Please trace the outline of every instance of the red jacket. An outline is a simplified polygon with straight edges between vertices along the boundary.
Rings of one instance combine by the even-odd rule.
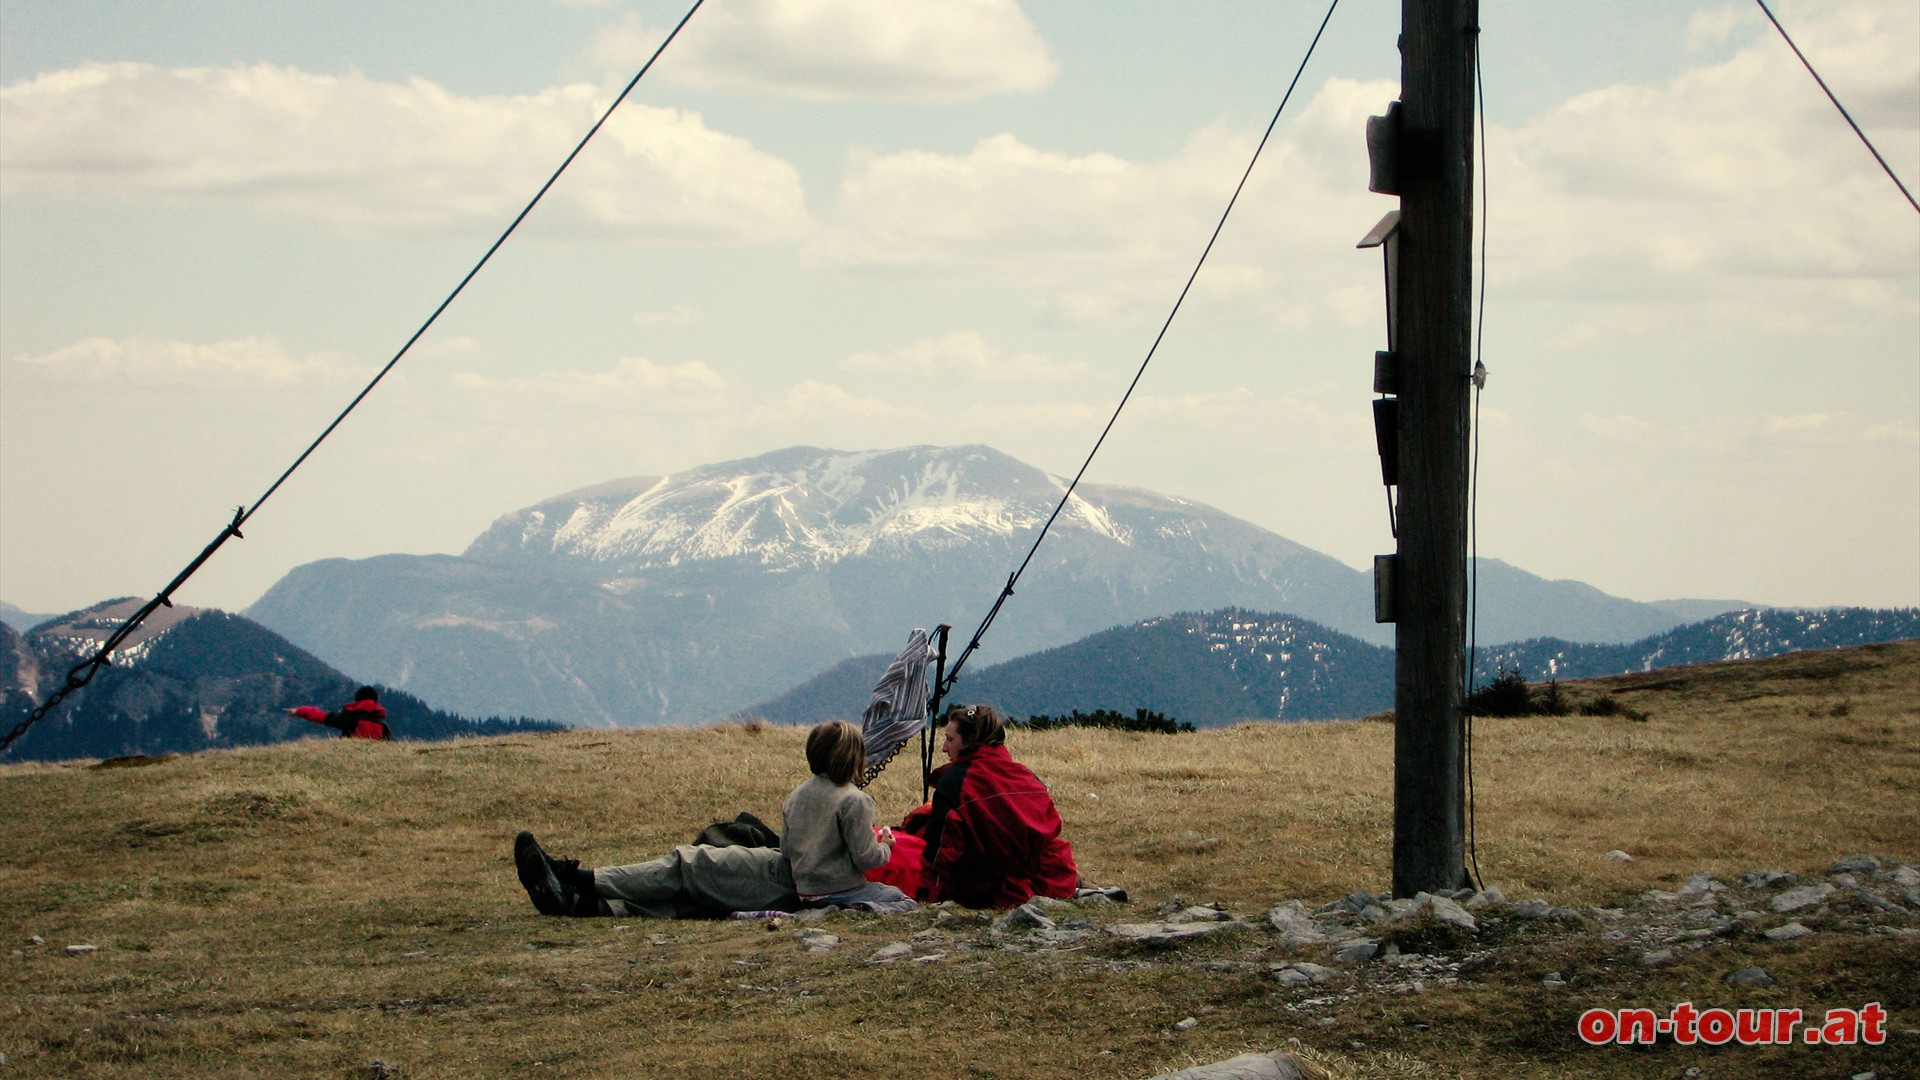
[[[1046,787],[1029,769],[1013,760],[1004,746],[967,748],[957,759],[933,772],[935,786],[930,813],[921,832],[926,842],[924,881],[918,898],[929,903],[949,898],[969,907],[1012,908],[1038,895],[1071,899],[1080,880],[1069,843],[1060,838],[1062,823]]]
[[[324,724],[339,729],[343,738],[387,740],[390,733],[385,721],[386,711],[377,701],[350,701],[338,712],[326,713],[314,706],[303,706],[293,710],[294,715],[309,721]]]

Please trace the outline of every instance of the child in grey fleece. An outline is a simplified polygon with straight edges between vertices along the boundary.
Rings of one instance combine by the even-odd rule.
[[[851,783],[864,770],[865,754],[860,730],[842,720],[818,724],[808,736],[805,752],[813,775],[793,791],[783,806],[783,848],[791,865],[795,891],[808,906],[860,907],[882,911],[909,911],[915,903],[896,887],[867,881],[864,872],[887,864],[894,840],[889,828],[873,829],[875,813],[872,798]]]

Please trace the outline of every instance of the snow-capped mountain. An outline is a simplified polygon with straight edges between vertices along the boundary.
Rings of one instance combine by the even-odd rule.
[[[777,693],[849,657],[897,649],[911,628],[950,623],[963,643],[1021,564],[1066,487],[1065,481],[984,446],[920,447],[854,453],[799,447],[660,477],[636,477],[575,491],[501,517],[460,556],[394,556],[297,567],[248,614],[356,677],[410,690],[460,711],[548,716],[579,723],[626,725],[709,721]],[[1292,614],[1375,643],[1389,642],[1391,628],[1372,623],[1370,575],[1208,506],[1137,489],[1082,483],[1060,514],[983,643],[977,663],[993,663],[1154,616],[1232,607]],[[1546,634],[1593,641],[1592,623],[1606,624],[1598,639],[1626,640],[1668,628],[1679,620],[1649,607],[1490,563],[1484,569],[1527,595],[1509,608],[1522,620],[1546,620],[1512,637]],[[1490,640],[1501,605],[1483,580],[1481,634]]]

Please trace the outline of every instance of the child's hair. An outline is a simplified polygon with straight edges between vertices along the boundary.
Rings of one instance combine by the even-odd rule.
[[[806,744],[806,754],[810,772],[825,776],[835,784],[843,785],[850,782],[865,770],[866,757],[862,733],[857,727],[845,721],[828,721],[815,726],[809,734]]]
[[[957,732],[966,746],[999,746],[1005,743],[1005,724],[999,713],[990,705],[961,706],[956,704],[947,711],[943,723],[958,722]]]

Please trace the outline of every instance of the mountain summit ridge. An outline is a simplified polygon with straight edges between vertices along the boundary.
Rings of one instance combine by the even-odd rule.
[[[293,569],[247,613],[338,668],[467,712],[549,716],[575,723],[620,726],[707,722],[773,696],[848,658],[898,649],[909,629],[947,623],[966,633],[979,624],[1030,551],[1033,558],[982,644],[979,662],[998,662],[1151,617],[1229,607],[1287,613],[1376,644],[1390,642],[1393,628],[1373,623],[1371,575],[1211,506],[1138,488],[1082,482],[1037,550],[1033,546],[1068,483],[988,446],[849,451],[800,446],[659,476],[639,475],[579,489],[498,517],[462,554],[325,560]],[[1556,636],[1572,640],[1632,640],[1679,624],[1671,614],[1570,582],[1548,582],[1492,560],[1482,560],[1480,630],[1484,641]]]

